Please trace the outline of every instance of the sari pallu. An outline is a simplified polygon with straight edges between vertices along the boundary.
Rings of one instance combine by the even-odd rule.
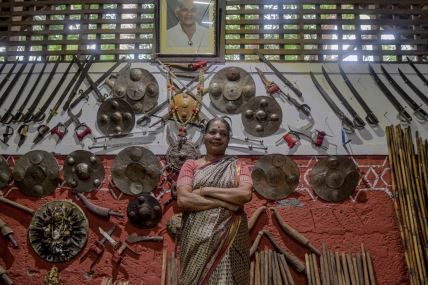
[[[247,218],[243,211],[236,213],[224,208],[216,208],[203,211],[183,213],[183,217],[180,241],[180,260],[181,264],[180,285],[228,284],[245,285],[249,284],[249,239]],[[237,186],[237,158],[229,157],[211,163],[197,169],[194,174],[193,181],[193,189],[204,187],[212,187],[229,188]]]

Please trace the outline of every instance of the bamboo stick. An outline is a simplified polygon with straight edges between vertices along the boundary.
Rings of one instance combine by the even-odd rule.
[[[356,281],[356,276],[354,268],[352,261],[352,258],[350,254],[348,253],[345,254],[348,266],[350,278],[351,280],[351,284],[354,285],[358,285]]]
[[[282,254],[276,253],[278,264],[279,269],[282,281],[282,284],[289,285],[289,283],[288,279],[284,265],[281,260],[281,255]]]
[[[250,249],[250,257],[252,257],[256,251],[259,245],[261,239],[263,235],[263,231],[259,231],[259,232]]]
[[[291,272],[284,255],[280,254],[280,259],[283,265],[287,276],[287,280],[290,285],[295,285],[294,279],[293,278],[291,274]]]
[[[365,245],[361,244],[361,253],[362,263],[364,279],[364,283],[365,285],[369,285],[370,284],[369,277],[367,261],[367,258],[364,246]]]
[[[326,247],[324,243],[323,246],[323,250],[322,248],[323,254],[322,252],[324,267],[324,273],[326,281],[326,284],[331,284],[331,280],[330,269],[329,265],[330,263],[327,256]]]
[[[265,261],[265,251],[262,251],[260,254],[260,268],[261,276],[260,281],[261,285],[267,283],[263,283],[265,282],[265,265],[264,267]]]
[[[376,285],[376,281],[374,273],[373,265],[371,257],[369,252],[367,252],[367,256],[368,268],[370,279],[370,284],[372,285]]]
[[[268,251],[265,251],[264,254],[264,283],[262,284],[269,284],[269,255]]]
[[[360,252],[356,253],[356,259],[358,272],[359,282],[362,285],[364,285],[364,274],[363,270],[361,254],[359,253]]]
[[[335,254],[335,258],[336,268],[338,283],[340,285],[345,285],[344,283],[344,279],[341,266],[341,261],[339,255],[339,254],[336,250]]]
[[[351,284],[350,275],[348,268],[348,267],[345,254],[343,251],[341,254],[341,262],[343,270],[344,276],[345,285],[346,284]]]
[[[261,285],[260,278],[260,257],[259,252],[256,252],[255,255],[255,285]]]
[[[322,250],[320,257],[320,268],[321,280],[322,284],[328,284],[327,282],[325,269],[324,254]]]
[[[255,285],[254,282],[254,276],[255,278],[254,271],[254,261],[251,261],[250,264],[250,285]]]
[[[336,266],[334,254],[332,252],[328,252],[328,256],[330,261],[330,267],[332,279],[332,283],[335,285],[339,285],[339,281],[337,277],[338,277],[336,270]]]
[[[274,284],[277,285],[282,285],[283,283],[281,279],[280,270],[279,266],[278,261],[277,253],[275,252],[274,251],[272,255],[273,259],[273,264],[274,272],[273,270]]]
[[[312,257],[312,261],[313,269],[315,277],[315,281],[316,285],[321,285],[321,281],[318,268],[317,255],[313,253],[309,255]]]
[[[163,249],[162,261],[162,265],[161,280],[161,285],[166,285],[166,278],[167,262],[167,250],[165,249]]]
[[[360,284],[360,281],[358,269],[357,261],[356,257],[352,255],[352,261],[354,269],[355,278],[356,282],[356,284]]]
[[[311,267],[308,255],[306,252],[305,257],[306,273],[308,284],[309,285],[314,285],[313,281],[312,283]]]

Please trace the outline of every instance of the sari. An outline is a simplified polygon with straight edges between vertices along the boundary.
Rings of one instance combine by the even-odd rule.
[[[180,266],[181,270],[180,279],[180,285],[201,285],[228,284],[245,285],[249,284],[249,271],[250,266],[249,247],[250,246],[247,219],[243,210],[236,212],[220,207],[201,211],[183,213],[180,242]],[[237,159],[233,157],[226,157],[216,161],[212,162],[196,169],[193,178],[193,189],[204,187],[212,187],[229,188],[238,186],[240,169],[237,165]]]

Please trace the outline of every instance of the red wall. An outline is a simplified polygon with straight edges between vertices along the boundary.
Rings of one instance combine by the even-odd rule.
[[[359,252],[361,242],[372,255],[378,284],[390,285],[397,284],[408,284],[407,273],[404,261],[399,233],[395,220],[392,202],[388,188],[390,183],[389,168],[385,156],[359,156],[354,158],[360,168],[363,178],[352,198],[340,204],[325,203],[315,197],[308,183],[311,169],[317,161],[316,157],[295,156],[294,159],[301,170],[300,183],[295,193],[288,197],[298,199],[300,206],[284,205],[269,202],[269,206],[277,206],[285,221],[307,237],[315,245],[320,247],[323,242],[331,250]],[[110,222],[99,218],[82,207],[86,214],[90,224],[89,238],[85,250],[77,257],[70,262],[56,265],[60,268],[63,284],[100,284],[103,276],[113,276],[119,279],[128,279],[132,285],[147,284],[159,284],[162,260],[162,249],[174,250],[175,245],[166,232],[165,226],[168,219],[177,210],[174,203],[165,209],[165,213],[159,226],[151,230],[138,229],[129,224],[126,219],[110,218]],[[42,284],[44,277],[52,265],[41,260],[33,251],[27,240],[27,229],[31,219],[30,215],[4,204],[0,204],[0,217],[12,227],[20,247],[16,250],[6,244],[6,240],[0,237],[0,264],[7,269],[12,280],[17,284]],[[165,239],[164,244],[152,243],[140,243],[133,246],[142,255],[138,258],[127,254],[121,267],[112,267],[112,248],[108,245],[92,276],[84,276],[92,260],[91,256],[80,263],[80,257],[94,241],[99,239],[98,226],[108,230],[112,222],[118,223],[120,230],[116,229],[114,236],[116,240],[125,240],[128,234],[136,232],[141,235],[163,235]],[[103,161],[106,167],[106,177],[102,186],[98,192],[90,194],[89,198],[94,202],[125,214],[129,198],[124,196],[119,200],[113,199],[107,188],[110,177],[110,167],[113,157],[103,157]],[[251,234],[253,240],[261,228],[267,228],[281,244],[290,250],[303,260],[305,249],[282,233],[270,215],[262,215]],[[12,185],[8,197],[34,209],[53,199],[74,199],[66,188],[60,188],[51,196],[40,199],[26,197]],[[255,193],[252,200],[246,207],[247,216],[251,216],[259,206],[266,205],[266,201]],[[293,272],[297,284],[305,284],[305,278]],[[260,250],[270,247],[269,243],[263,238],[260,246]],[[166,201],[171,195],[167,193],[159,199]],[[158,188],[155,195],[160,197],[164,190]],[[14,165],[14,157],[8,157],[9,164]],[[61,165],[63,158],[57,158]]]

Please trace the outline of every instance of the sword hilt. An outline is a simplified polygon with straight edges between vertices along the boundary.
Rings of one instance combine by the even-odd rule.
[[[374,113],[370,112],[371,113],[367,113],[366,120],[369,124],[373,125],[377,125],[379,122],[377,118]]]
[[[50,131],[51,135],[57,135],[60,141],[61,140],[62,140],[65,135],[66,135],[67,131],[67,129],[63,123],[59,123]]]
[[[428,117],[428,115],[419,105],[418,109],[415,110],[415,115],[418,119],[423,121],[427,121]]]
[[[46,116],[45,113],[37,112],[39,113],[37,113],[32,117],[32,121],[35,122],[39,122],[43,121]]]
[[[353,118],[353,123],[355,127],[355,128],[359,129],[363,129],[365,127],[365,123],[361,117],[357,116]]]
[[[91,128],[84,123],[81,123],[80,125],[76,127],[75,131],[76,137],[77,137],[79,141],[81,141],[88,135],[92,134],[92,132]],[[82,128],[84,129],[80,131],[78,130]]]
[[[410,124],[412,120],[412,118],[405,109],[403,109],[398,113],[398,117],[401,122],[405,123]]]
[[[354,133],[354,129],[355,127],[353,123],[348,117],[344,116],[343,115],[341,119],[342,121],[343,129],[348,133]]]

